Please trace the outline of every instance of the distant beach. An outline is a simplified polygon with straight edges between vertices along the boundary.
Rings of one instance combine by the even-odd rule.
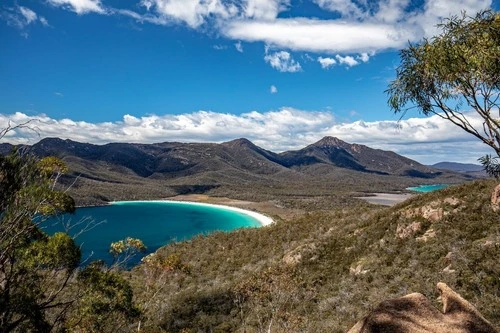
[[[370,196],[356,197],[356,198],[365,200],[366,201],[373,204],[383,205],[388,206],[392,206],[404,201],[409,198],[413,196],[413,194],[403,193],[399,194],[385,193],[372,193],[372,195]]]

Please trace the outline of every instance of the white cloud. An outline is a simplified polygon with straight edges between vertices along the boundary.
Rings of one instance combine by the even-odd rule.
[[[331,67],[336,64],[336,60],[332,58],[327,57],[325,58],[321,57],[317,57],[319,58],[317,59],[323,69],[327,69]]]
[[[226,45],[222,45],[216,44],[218,45],[214,45],[213,48],[220,51],[220,50],[224,50],[228,48],[227,47]]]
[[[370,56],[380,51],[404,48],[409,41],[417,41],[424,37],[432,37],[436,32],[436,26],[443,18],[466,11],[470,15],[491,6],[493,0],[424,0],[417,2],[406,0],[307,0],[315,2],[323,11],[333,12],[332,19],[322,19],[307,17],[278,18],[280,14],[296,5],[289,0],[140,0],[139,10],[117,9],[105,6],[100,0],[46,0],[50,4],[74,11],[79,14],[91,12],[113,15],[125,15],[138,21],[161,25],[185,24],[192,28],[224,36],[238,42],[261,42],[276,49],[345,55],[360,54],[357,60],[365,63]]]
[[[270,93],[273,94],[279,93],[278,92],[278,90],[276,86],[275,85],[271,85],[270,89]]]
[[[59,7],[73,11],[78,14],[82,14],[94,12],[96,13],[105,14],[106,11],[102,5],[100,0],[47,0],[48,3],[54,6]]]
[[[359,60],[366,63],[367,62],[369,61],[370,57],[371,56],[367,53],[362,53],[356,58]]]
[[[35,12],[28,8],[21,6],[20,5],[19,9],[26,22],[27,26],[28,25],[33,22],[35,22],[37,19],[37,15]]]
[[[59,97],[64,97],[63,93],[59,92],[55,91],[57,92],[54,92],[54,96],[55,95]]]
[[[359,18],[363,16],[363,12],[361,8],[354,2],[349,0],[314,0],[312,1],[322,8],[331,11],[340,13],[342,16]]]
[[[350,143],[362,144],[375,148],[394,151],[427,164],[448,160],[473,164],[480,157],[487,153],[494,153],[483,144],[449,122],[437,116],[422,118],[412,118],[399,122],[395,120],[375,121],[338,122],[332,111],[307,111],[286,107],[276,111],[260,112],[254,111],[238,115],[204,111],[175,115],[152,115],[140,117],[125,115],[122,121],[98,123],[92,123],[67,119],[57,120],[44,115],[32,117],[20,112],[8,115],[0,114],[0,123],[5,124],[10,120],[15,125],[34,118],[38,120],[32,123],[38,129],[38,134],[28,129],[16,129],[3,138],[1,142],[32,144],[45,137],[57,137],[98,144],[113,142],[131,142],[148,143],[169,141],[192,142],[223,142],[244,136],[263,148],[277,152],[302,148],[328,135],[337,137]],[[474,124],[481,125],[481,120],[474,113],[467,115]]]
[[[251,42],[264,42],[271,45],[292,50],[327,53],[353,53],[372,52],[392,48],[399,48],[405,46],[409,40],[414,40],[416,32],[414,27],[397,27],[389,24],[352,22],[348,23],[340,21],[299,18],[295,19],[277,19],[273,21],[261,21],[243,20],[229,22],[224,28],[224,34],[229,38]]]
[[[28,27],[39,22],[44,26],[47,27],[49,26],[48,21],[43,17],[38,15],[34,11],[29,8],[22,6],[15,6],[13,7],[8,7],[0,8],[0,20],[5,21],[8,25],[20,30],[21,35],[25,38],[29,37],[28,31]]]
[[[394,23],[398,22],[401,18],[405,17],[405,10],[408,5],[410,1],[408,0],[384,0],[379,2],[378,7],[378,11],[374,14],[374,19],[381,22]]]
[[[284,51],[275,52],[270,54],[265,54],[264,60],[270,64],[274,68],[281,72],[297,72],[302,70],[300,63],[299,63],[293,59],[289,52]]]
[[[165,24],[171,21],[178,22],[182,22],[193,28],[196,28],[203,24],[208,17],[215,16],[220,19],[227,19],[237,14],[237,7],[233,4],[224,5],[221,0],[142,0],[140,4],[145,7],[148,11],[153,10],[165,20],[161,21],[157,21],[159,23],[163,22]]]
[[[290,3],[290,0],[243,0],[244,15],[245,17],[260,20],[272,20],[276,18],[280,12],[286,10]]]
[[[337,53],[346,54],[359,53],[368,55],[372,53],[389,49],[399,49],[405,47],[409,41],[417,41],[424,37],[432,37],[436,32],[436,25],[445,17],[465,11],[471,15],[480,10],[489,8],[492,0],[425,0],[422,7],[408,11],[409,0],[352,1],[348,0],[316,0],[315,2],[325,10],[336,12],[341,16],[337,19],[291,18],[282,18],[271,20],[253,20],[243,19],[226,22],[222,29],[222,33],[230,38],[250,42],[261,42],[281,48],[291,50],[333,54]]]
[[[40,22],[43,26],[48,27],[51,25],[49,24],[47,19],[45,17],[41,16],[40,15],[39,20]]]
[[[349,67],[355,66],[359,64],[360,63],[351,56],[344,56],[336,55],[336,58],[340,64],[344,64],[348,66]]]
[[[243,47],[240,41],[239,41],[233,45],[235,46],[235,47],[237,51],[242,53],[243,51]]]

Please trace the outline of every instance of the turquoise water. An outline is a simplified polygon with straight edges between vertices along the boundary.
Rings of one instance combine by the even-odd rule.
[[[147,247],[147,254],[155,251],[160,247],[174,241],[187,240],[196,235],[219,231],[229,231],[244,227],[257,227],[261,225],[255,219],[245,214],[216,207],[166,202],[118,202],[108,206],[85,208],[78,208],[75,214],[62,216],[44,223],[46,232],[51,233],[64,230],[61,222],[73,224],[89,218],[96,222],[100,223],[92,229],[83,233],[76,238],[77,243],[82,246],[82,261],[90,256],[91,260],[103,260],[110,264],[112,259],[108,252],[110,243],[129,237],[141,239]],[[69,234],[73,236],[79,232],[87,223],[85,222],[69,230]],[[131,264],[138,263],[143,256],[136,256]]]
[[[423,185],[415,187],[408,187],[407,190],[425,193],[430,192],[448,187],[450,185],[444,184],[436,184],[432,185]]]

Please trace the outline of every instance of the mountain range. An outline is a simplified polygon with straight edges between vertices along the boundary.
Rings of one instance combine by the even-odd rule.
[[[410,185],[433,182],[462,182],[467,176],[426,166],[390,151],[374,149],[364,145],[350,144],[334,137],[326,137],[299,150],[276,153],[264,149],[243,138],[221,143],[191,143],[169,142],[151,144],[117,143],[98,145],[54,138],[46,138],[31,146],[24,147],[39,157],[56,156],[66,161],[72,172],[65,182],[73,184],[76,176],[79,180],[74,187],[79,190],[86,184],[106,194],[101,200],[124,198],[124,193],[128,193],[125,197],[130,199],[131,191],[139,196],[154,197],[188,193],[205,193],[220,187],[229,188],[275,188],[300,189],[309,188],[313,191],[337,189],[351,186],[353,191],[369,191],[375,187],[384,190],[398,190]],[[110,195],[108,187],[113,184],[116,189],[118,183],[125,188]],[[8,144],[0,144],[0,153],[6,153],[13,147]],[[92,188],[87,188],[84,192],[92,192]]]

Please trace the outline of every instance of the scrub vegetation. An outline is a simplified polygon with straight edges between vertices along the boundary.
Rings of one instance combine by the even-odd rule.
[[[345,332],[382,300],[420,291],[431,299],[436,299],[435,283],[443,281],[473,303],[483,315],[495,325],[500,325],[500,268],[497,261],[500,251],[500,216],[491,209],[488,196],[496,182],[480,181],[417,196],[392,208],[373,207],[362,205],[355,209],[337,209],[309,213],[299,218],[258,229],[246,229],[197,237],[189,241],[167,245],[154,255],[155,260],[177,259],[155,273],[163,278],[153,279],[150,264],[140,265],[128,273],[138,304],[147,304],[143,326],[146,331],[189,332],[267,332],[270,327],[272,332]]]

